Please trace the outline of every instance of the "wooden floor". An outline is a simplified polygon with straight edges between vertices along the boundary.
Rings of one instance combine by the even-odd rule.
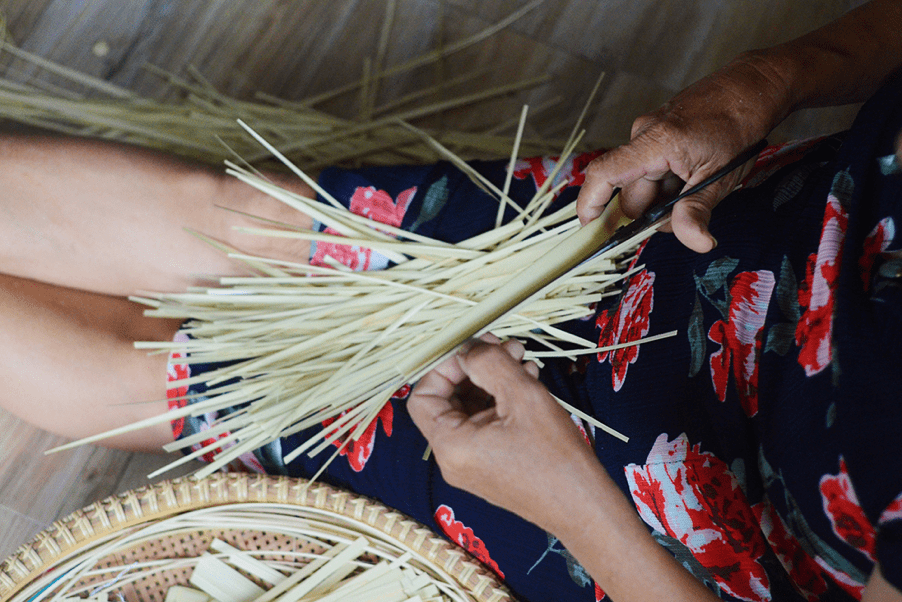
[[[482,42],[452,53],[436,63],[384,81],[379,90],[379,103],[450,79],[479,65],[486,72],[470,86],[483,87],[549,74],[550,83],[532,90],[443,115],[444,126],[482,132],[517,114],[523,102],[539,108],[559,97],[559,101],[530,120],[530,132],[553,137],[572,124],[600,71],[607,74],[587,125],[589,141],[598,146],[610,146],[626,140],[632,120],[743,50],[778,43],[823,24],[861,2],[857,0],[772,0],[764,4],[729,0],[547,0],[515,22]],[[0,0],[0,11],[15,42],[23,49],[149,95],[158,94],[160,81],[142,67],[149,62],[177,74],[192,64],[222,92],[247,99],[259,91],[289,99],[302,99],[359,79],[364,59],[376,53],[386,9],[392,2],[363,0]],[[86,447],[45,457],[42,453],[63,440],[33,428],[0,410],[0,559],[57,518],[108,495],[146,483],[145,474],[169,461],[163,457]],[[436,48],[447,48],[530,4],[521,0],[397,0],[384,65],[391,66]],[[855,108],[809,111],[791,118],[771,139],[775,141],[840,130],[849,124]],[[320,107],[342,116],[353,116],[358,107],[351,93]],[[17,66],[0,63],[6,75],[27,78],[33,73],[13,73]]]

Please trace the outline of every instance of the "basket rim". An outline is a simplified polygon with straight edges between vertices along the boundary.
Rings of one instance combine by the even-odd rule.
[[[452,578],[478,602],[502,602],[514,599],[497,576],[464,550],[413,519],[372,499],[325,484],[293,477],[235,473],[218,473],[202,478],[191,476],[163,481],[105,498],[56,521],[24,544],[0,565],[0,602],[5,602],[54,565],[88,547],[95,541],[127,528],[164,519],[185,512],[218,506],[246,503],[269,503],[314,508],[365,523],[393,540],[401,547],[423,556]]]

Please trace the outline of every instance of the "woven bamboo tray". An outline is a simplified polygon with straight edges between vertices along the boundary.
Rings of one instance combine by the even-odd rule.
[[[461,592],[464,598],[478,602],[505,602],[514,599],[495,576],[464,551],[417,522],[372,500],[327,485],[283,477],[220,473],[200,479],[192,477],[163,482],[111,497],[87,507],[51,525],[0,565],[0,601],[26,602],[34,596],[36,584],[57,572],[64,574],[66,567],[106,543],[169,519],[225,507],[246,508],[289,507],[292,514],[317,516],[377,541],[384,550],[413,554],[412,566],[426,573],[436,583],[447,584]],[[174,557],[195,558],[207,549],[214,537],[243,550],[268,550],[279,552],[319,551],[314,544],[278,533],[244,529],[214,528],[181,533],[122,548],[97,562],[96,566],[120,566],[135,562]],[[188,583],[190,569],[162,571],[123,586],[120,592],[127,602],[163,602],[167,590],[173,585]]]

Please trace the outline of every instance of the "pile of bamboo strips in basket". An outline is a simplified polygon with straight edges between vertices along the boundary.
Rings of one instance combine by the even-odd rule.
[[[33,602],[98,602],[124,599],[121,592],[150,582],[167,589],[153,593],[154,598],[171,602],[324,602],[378,600],[389,602],[470,602],[474,599],[450,574],[420,551],[402,547],[397,541],[365,523],[343,515],[290,505],[266,504],[244,504],[195,510],[105,537],[29,585],[14,600]],[[233,535],[238,539],[264,540],[268,537],[296,540],[289,549],[240,549],[214,537],[207,550],[197,554],[190,551],[195,539],[210,533]],[[156,557],[135,558],[135,549],[159,550],[161,542],[168,542],[169,554]],[[188,572],[188,583],[168,587],[175,576]]]

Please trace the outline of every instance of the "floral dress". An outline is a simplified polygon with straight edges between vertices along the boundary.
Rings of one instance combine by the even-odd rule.
[[[714,212],[710,228],[720,245],[703,256],[684,249],[671,234],[655,234],[640,251],[619,299],[597,308],[595,319],[568,323],[567,328],[604,346],[677,330],[675,337],[587,357],[580,362],[548,361],[540,377],[553,393],[631,437],[627,443],[579,424],[601,461],[659,542],[691,573],[725,600],[858,600],[876,562],[894,587],[902,589],[902,238],[896,229],[902,222],[902,176],[892,157],[894,136],[902,127],[902,79],[891,83],[865,106],[852,129],[845,134],[766,149],[743,188],[724,200]],[[407,386],[389,402],[359,440],[344,448],[321,479],[378,499],[424,523],[470,551],[524,600],[604,600],[604,592],[553,535],[444,482],[434,460],[421,460],[426,444],[406,412]],[[498,206],[452,166],[442,163],[431,166],[325,171],[319,183],[357,213],[452,243],[491,227]],[[280,459],[309,436],[303,433],[270,444],[244,459],[249,468],[282,474],[311,476],[330,454],[300,458],[287,465]],[[322,244],[315,246],[310,262],[325,264],[329,256],[354,269],[379,269],[389,261],[370,249]],[[514,173],[513,196],[528,200],[549,175],[556,157],[521,160]],[[557,203],[572,201],[593,154],[572,158],[559,177],[570,179]],[[200,416],[174,424],[178,436],[203,429],[215,416]],[[487,177],[502,185],[505,163],[474,163]],[[172,357],[170,378],[186,376],[190,368]],[[189,393],[216,394],[199,383]],[[196,376],[210,367],[192,364],[189,372]],[[172,389],[174,399],[189,391]]]

